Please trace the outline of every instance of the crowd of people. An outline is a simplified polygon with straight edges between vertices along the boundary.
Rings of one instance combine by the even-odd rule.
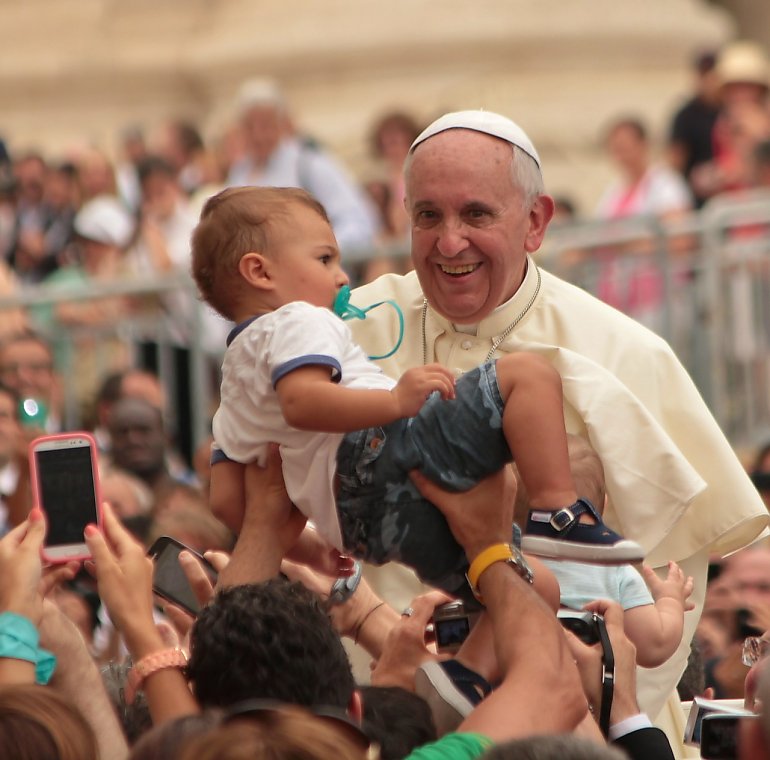
[[[5,312],[0,325],[0,756],[32,759],[213,758],[655,758],[684,757],[682,703],[700,695],[744,699],[761,719],[744,723],[740,757],[770,757],[770,672],[762,673],[770,640],[770,547],[761,541],[770,521],[770,450],[763,448],[746,472],[668,344],[614,306],[637,314],[659,297],[650,263],[640,263],[624,296],[608,272],[602,301],[539,267],[535,259],[557,208],[543,185],[540,157],[531,139],[509,118],[481,110],[446,113],[423,129],[405,113],[388,114],[373,129],[372,146],[382,160],[382,179],[360,188],[327,151],[297,130],[279,90],[256,80],[239,92],[240,122],[214,147],[188,123],[169,122],[146,142],[139,130],[126,131],[119,163],[90,148],[57,163],[34,154],[7,156],[0,166],[0,243],[5,294],[46,285],[60,289],[170,275],[193,278],[211,309],[203,329],[225,362],[212,438],[195,447],[181,424],[195,399],[179,400],[186,379],[191,304],[187,293],[165,292],[154,305],[173,317],[177,386],[165,387],[154,372],[160,349],[149,331],[130,350],[112,334],[109,360],[87,365],[102,326],[141,318],[147,304],[131,296],[74,299]],[[623,117],[607,131],[607,147],[623,173],[598,206],[602,217],[682,213],[723,192],[760,186],[770,138],[769,70],[761,48],[738,42],[698,61],[699,92],[674,119],[667,167],[650,162],[648,133],[640,120]],[[41,566],[47,519],[32,501],[27,446],[34,435],[65,430],[60,329],[77,329],[83,422],[99,444],[103,522],[84,531],[92,562]],[[160,535],[170,535],[205,557],[218,573],[215,582],[189,550],[178,559],[202,610],[195,616],[153,596],[153,564],[146,549]],[[460,597],[465,639],[448,654],[440,641],[438,610]],[[364,651],[372,664],[371,685],[357,684],[348,655]],[[357,287],[346,302],[345,256],[356,262]],[[404,560],[440,590],[426,588],[394,560]],[[385,566],[362,572],[352,556]],[[410,268],[398,252],[411,245]]]

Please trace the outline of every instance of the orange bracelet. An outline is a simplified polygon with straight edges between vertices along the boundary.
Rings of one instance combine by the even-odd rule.
[[[160,670],[171,668],[183,668],[187,663],[187,656],[181,648],[175,647],[154,652],[144,657],[132,666],[129,672],[125,695],[128,704],[133,703],[137,692],[147,677]]]

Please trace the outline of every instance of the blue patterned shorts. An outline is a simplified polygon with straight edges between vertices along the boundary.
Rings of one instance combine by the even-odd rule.
[[[383,428],[372,428],[347,434],[340,445],[337,456],[338,491],[336,503],[346,550],[375,564],[397,561],[413,568],[423,581],[469,601],[473,599],[465,578],[468,563],[463,550],[456,542],[442,514],[419,494],[408,475],[415,468],[448,491],[464,491],[513,460],[501,426],[504,406],[498,387],[494,361],[464,374],[456,383],[456,399],[442,400],[437,392],[432,395],[414,418],[399,420]]]

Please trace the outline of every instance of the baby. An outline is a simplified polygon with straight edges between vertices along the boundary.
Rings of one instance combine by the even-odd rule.
[[[341,268],[339,251],[325,211],[310,195],[298,189],[245,187],[227,189],[207,201],[192,240],[193,273],[203,298],[224,316],[238,323],[230,334],[222,370],[221,403],[212,423],[216,444],[212,463],[224,458],[242,463],[264,459],[268,442],[279,443],[286,487],[291,500],[314,524],[328,544],[378,564],[393,560],[412,566],[426,582],[467,598],[467,561],[440,513],[420,496],[407,474],[415,468],[446,489],[462,492],[515,458],[533,505],[522,547],[534,554],[606,563],[641,560],[641,548],[606,528],[590,502],[577,498],[569,467],[560,378],[545,360],[528,353],[511,354],[470,371],[456,382],[448,370],[436,363],[408,370],[397,383],[371,363],[331,307],[348,278]]]
[[[693,590],[693,579],[685,576],[675,562],[670,562],[666,579],[660,579],[650,567],[643,565],[641,574],[629,564],[610,567],[543,560],[557,578],[561,591],[561,606],[573,609],[580,609],[598,599],[610,599],[620,603],[624,610],[624,627],[626,634],[636,647],[638,664],[644,667],[655,667],[662,664],[674,654],[682,639],[685,611],[694,609],[694,604],[688,600]],[[603,466],[595,451],[586,440],[571,434],[568,438],[568,448],[573,479],[578,489],[603,511],[606,496]],[[520,524],[526,521],[529,509],[526,490],[519,481],[515,510],[515,520]]]

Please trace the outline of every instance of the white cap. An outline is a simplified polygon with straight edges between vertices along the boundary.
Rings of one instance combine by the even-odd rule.
[[[763,48],[759,45],[750,41],[737,41],[728,45],[719,53],[716,65],[716,72],[722,84],[739,83],[751,83],[767,88],[770,83],[770,64]]]
[[[480,110],[468,110],[445,114],[433,122],[415,139],[410,148],[411,153],[420,143],[441,132],[451,129],[465,129],[484,133],[499,138],[516,146],[533,158],[540,168],[540,162],[539,155],[530,139],[521,127],[506,117],[496,113]]]
[[[249,79],[242,84],[237,95],[237,107],[241,113],[255,106],[271,106],[283,111],[286,105],[283,93],[275,80],[266,77]]]
[[[122,249],[128,245],[134,232],[134,221],[129,213],[117,198],[107,195],[100,195],[86,202],[77,213],[74,222],[74,229],[77,235],[92,241],[115,246]]]

